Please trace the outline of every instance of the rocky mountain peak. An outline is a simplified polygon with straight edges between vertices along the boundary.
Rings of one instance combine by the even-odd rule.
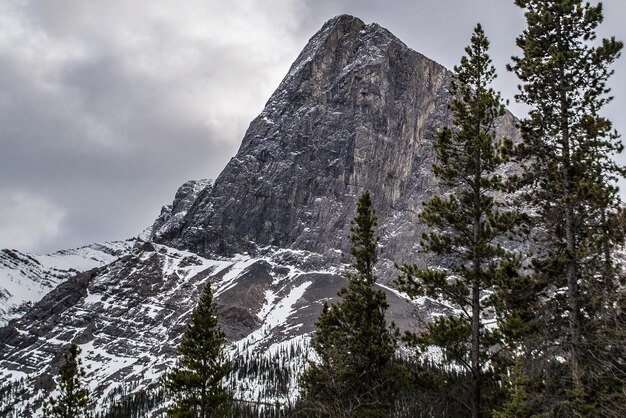
[[[412,50],[385,29],[375,24],[367,25],[357,18],[344,15],[331,19],[309,41],[259,116],[250,124],[237,154],[224,169],[209,192],[201,194],[177,225],[154,237],[159,242],[208,256],[258,251],[269,246],[313,251],[337,260],[348,248],[347,236],[356,198],[365,188],[372,192],[379,217],[382,243],[401,256],[409,254],[421,231],[416,225],[416,215],[423,200],[432,194],[436,186],[431,173],[433,131],[449,122],[447,86],[451,75],[444,67]]]
[[[401,41],[388,31],[376,24],[367,25],[358,18],[347,15],[340,15],[328,21],[310,40],[291,67],[285,78],[267,104],[281,104],[284,99],[291,97],[287,94],[292,92],[294,83],[299,85],[303,81],[313,78],[317,85],[324,85],[328,83],[330,77],[349,71],[355,67],[376,63],[384,59],[386,50],[392,42],[406,47]],[[307,90],[311,93],[319,95],[323,91]],[[266,106],[265,112],[272,109],[272,106]]]

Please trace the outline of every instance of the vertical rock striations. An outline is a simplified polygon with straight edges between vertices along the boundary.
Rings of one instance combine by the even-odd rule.
[[[432,142],[434,130],[449,122],[447,86],[451,75],[444,67],[412,50],[385,29],[376,24],[367,25],[357,18],[343,15],[332,19],[310,40],[260,114],[249,126],[237,155],[230,161],[209,192],[200,196],[177,226],[153,237],[159,242],[205,255],[214,254],[227,255],[267,246],[308,250],[332,256],[347,248],[349,222],[353,214],[355,198],[364,189],[371,190],[380,221],[381,238],[389,253],[402,258],[410,253],[421,232],[416,226],[416,216],[422,201],[432,193],[435,186],[431,169],[433,158]],[[509,134],[514,134],[513,120],[510,114],[504,122]]]
[[[215,182],[213,189],[187,216],[183,227],[164,237],[162,241],[205,254],[210,252],[229,253],[247,250],[252,242],[259,246],[292,247],[320,252],[336,247],[346,236],[344,232],[351,216],[355,196],[366,187],[373,192],[381,222],[403,203],[417,179],[422,190],[431,185],[430,167],[431,151],[430,143],[433,129],[447,121],[447,101],[446,88],[450,75],[443,67],[411,50],[386,30],[375,24],[369,25],[354,17],[340,16],[330,21],[311,39],[261,113],[250,125],[239,151]],[[424,165],[423,173],[414,172]]]

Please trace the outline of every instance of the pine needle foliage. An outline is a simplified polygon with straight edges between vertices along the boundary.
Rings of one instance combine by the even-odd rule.
[[[385,417],[393,406],[397,387],[398,369],[394,362],[396,346],[396,330],[385,321],[385,313],[388,306],[384,292],[374,289],[376,278],[373,272],[378,256],[378,239],[375,234],[377,219],[372,206],[370,193],[366,191],[357,201],[357,215],[352,222],[351,235],[353,261],[351,270],[344,274],[349,284],[338,292],[340,301],[332,305],[325,304],[317,322],[317,329],[313,341],[313,347],[319,357],[319,362],[312,362],[301,378],[302,415],[314,417]]]
[[[80,354],[81,350],[76,344],[72,344],[64,355],[64,362],[59,371],[60,380],[58,386],[59,395],[56,397],[51,397],[44,403],[43,410],[44,417],[57,418],[73,418],[89,416],[89,391],[81,385],[81,380],[85,375],[85,370],[81,365]]]
[[[178,418],[196,417],[203,418],[228,416],[232,399],[232,395],[224,384],[224,378],[231,372],[231,365],[225,354],[226,336],[219,326],[210,283],[207,283],[195,309],[192,313],[190,322],[178,346],[178,364],[171,371],[167,372],[163,380],[165,390],[173,399],[173,405],[167,410],[170,416]]]
[[[601,116],[601,110],[611,99],[606,81],[612,76],[611,64],[619,57],[623,44],[613,38],[597,40],[596,30],[603,20],[602,4],[593,5],[579,0],[516,0],[516,4],[525,11],[527,27],[516,40],[522,54],[509,65],[521,82],[516,100],[529,106],[528,116],[520,122],[523,140],[517,155],[524,168],[517,183],[534,215],[535,250],[531,256],[535,283],[541,288],[545,302],[540,312],[544,333],[533,343],[533,366],[525,371],[542,383],[533,397],[541,413],[569,416],[624,416],[625,355],[623,342],[606,340],[625,324],[615,320],[620,317],[618,297],[622,288],[623,274],[613,260],[613,250],[620,244],[623,221],[616,181],[626,173],[613,158],[624,149],[609,119]],[[599,402],[608,389],[621,394],[621,401]]]
[[[419,335],[407,333],[406,341],[424,352],[431,346],[440,349],[450,372],[434,374],[420,379],[429,383],[430,389],[446,394],[458,393],[448,401],[459,403],[470,417],[486,416],[500,398],[499,374],[496,365],[505,343],[502,333],[490,325],[497,321],[495,307],[502,304],[500,297],[518,279],[519,259],[500,244],[511,237],[524,218],[516,211],[506,207],[502,193],[506,188],[506,180],[498,172],[508,161],[512,145],[509,139],[496,136],[496,123],[506,113],[502,99],[490,86],[496,75],[488,53],[489,42],[480,24],[475,27],[465,55],[454,69],[455,73],[450,86],[453,125],[436,132],[435,149],[438,161],[433,167],[435,175],[451,193],[444,195],[435,195],[425,204],[420,217],[432,230],[423,236],[422,251],[432,253],[440,262],[440,268],[425,268],[411,264],[399,265],[401,275],[396,279],[400,289],[412,297],[428,296],[453,308],[454,313],[424,321],[425,332]],[[501,322],[509,321],[501,316]]]

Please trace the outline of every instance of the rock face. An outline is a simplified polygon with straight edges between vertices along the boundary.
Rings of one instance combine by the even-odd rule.
[[[347,252],[349,245],[347,237],[357,195],[366,189],[371,190],[379,218],[379,230],[382,244],[395,261],[411,259],[422,230],[416,217],[422,202],[437,190],[431,169],[433,158],[433,131],[450,122],[447,90],[451,75],[445,68],[409,48],[385,29],[375,24],[367,25],[355,17],[339,16],[329,21],[311,39],[261,113],[250,125],[238,152],[217,179],[211,191],[201,194],[180,223],[154,238],[159,242],[207,256],[211,254],[230,255],[268,246],[306,250],[322,254],[329,260],[337,259],[338,249]],[[513,117],[508,114],[501,122],[502,134],[515,136]],[[387,270],[390,275],[391,260],[386,261]]]
[[[163,206],[160,214],[150,229],[149,234],[152,240],[157,240],[164,236],[170,235],[181,229],[183,220],[195,204],[199,204],[210,192],[213,184],[213,180],[204,179],[200,180],[190,180],[183,184],[178,190],[175,195],[174,201],[171,205]]]

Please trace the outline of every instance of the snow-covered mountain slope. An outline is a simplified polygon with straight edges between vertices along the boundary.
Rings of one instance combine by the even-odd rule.
[[[83,362],[87,372],[86,378],[101,410],[106,407],[105,400],[117,389],[131,386],[142,389],[158,386],[159,377],[174,361],[175,349],[202,287],[209,283],[213,286],[221,325],[232,342],[231,353],[242,369],[251,361],[262,362],[282,358],[283,367],[294,368],[286,391],[263,399],[271,402],[295,396],[297,371],[305,365],[307,340],[324,301],[334,297],[344,280],[335,269],[320,270],[311,267],[317,255],[301,251],[267,249],[262,256],[239,255],[226,259],[206,259],[191,253],[151,243],[138,241],[131,252],[108,265],[80,274],[61,284],[36,304],[21,318],[0,329],[0,381],[6,382],[23,378],[30,382],[32,403],[23,402],[24,413],[39,410],[39,400],[53,389],[53,377],[69,342],[81,345]],[[267,395],[260,381],[264,376],[256,375],[230,381],[239,397],[253,401]],[[411,306],[392,292],[387,292],[394,310],[390,318],[403,326],[410,323]]]
[[[8,321],[21,315],[34,303],[41,299],[61,282],[78,273],[108,264],[128,252],[133,247],[133,240],[98,243],[74,249],[59,251],[44,255],[30,254],[8,249],[0,250],[0,326],[4,326]]]

